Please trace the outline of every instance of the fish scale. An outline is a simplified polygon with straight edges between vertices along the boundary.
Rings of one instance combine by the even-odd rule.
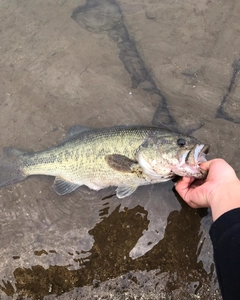
[[[114,181],[115,176],[117,180],[131,181],[132,177],[133,177],[131,173],[127,174],[117,172],[113,169],[109,167],[105,161],[105,156],[109,154],[122,154],[134,160],[134,152],[141,144],[148,134],[149,130],[142,131],[137,128],[134,130],[120,130],[116,128],[109,130],[90,130],[86,132],[79,133],[76,137],[69,140],[58,146],[48,150],[32,154],[26,153],[23,157],[23,171],[26,176],[38,174],[57,176],[67,179],[71,178],[74,180],[83,181],[90,179],[93,181],[94,179],[101,185],[99,182],[111,178],[110,181]],[[131,147],[129,147],[129,140],[131,140]],[[101,186],[105,186],[109,184],[107,183]],[[96,176],[98,176],[98,180],[96,180]]]
[[[85,185],[92,189],[97,190],[110,186],[117,186],[117,196],[121,198],[128,196],[135,191],[138,186],[161,182],[171,179],[175,174],[171,170],[171,163],[180,162],[183,154],[187,157],[186,151],[190,152],[194,147],[198,143],[196,139],[172,132],[167,130],[154,127],[134,126],[122,126],[98,129],[90,129],[80,126],[75,126],[69,132],[63,142],[59,145],[46,150],[33,153],[22,152],[14,149],[10,150],[5,158],[9,163],[6,179],[0,174],[0,186],[2,186],[20,181],[31,175],[46,175],[55,176],[54,188],[57,193],[61,195],[71,192],[81,185]],[[185,145],[178,145],[179,138],[186,141]],[[159,164],[157,167],[158,172],[156,175],[155,166],[158,160]],[[14,163],[10,162],[14,157]],[[0,162],[0,173],[2,168]],[[151,172],[155,172],[153,177]]]

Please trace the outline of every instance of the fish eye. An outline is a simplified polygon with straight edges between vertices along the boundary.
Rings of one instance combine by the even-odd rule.
[[[185,146],[186,142],[186,140],[182,138],[180,138],[177,140],[177,144],[181,147]]]

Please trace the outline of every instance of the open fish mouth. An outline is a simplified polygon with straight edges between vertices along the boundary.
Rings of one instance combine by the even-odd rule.
[[[201,168],[199,166],[200,163],[207,161],[206,156],[206,154],[208,154],[210,147],[209,145],[200,144],[196,144],[191,150],[187,150],[183,153],[181,157],[180,162],[177,167],[173,170],[177,175],[184,176],[192,176],[198,178],[204,178],[207,176],[207,172]]]
[[[185,151],[181,157],[180,166],[186,164],[196,165],[202,162],[205,162],[206,160],[206,154],[208,154],[210,147],[211,146],[202,144],[200,145],[196,144],[193,149]]]
[[[202,145],[195,145],[195,146],[190,152],[190,153],[193,152],[194,163],[196,164],[200,164],[199,163],[207,161],[206,156],[206,154],[208,154],[210,147],[209,145],[205,145],[201,144]],[[186,161],[188,162],[188,158]]]

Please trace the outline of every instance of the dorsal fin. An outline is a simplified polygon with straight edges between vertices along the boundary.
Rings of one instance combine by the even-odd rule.
[[[79,134],[85,131],[86,131],[91,129],[80,125],[73,125],[75,126],[70,127],[67,132],[66,137],[71,137],[77,134]]]
[[[75,136],[76,136],[81,133],[88,130],[92,130],[91,129],[80,125],[75,125],[71,127],[70,127],[66,134],[66,135],[62,142],[63,143],[71,139]]]

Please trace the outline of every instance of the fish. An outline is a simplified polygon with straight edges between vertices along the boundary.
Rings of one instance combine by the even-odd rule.
[[[149,126],[120,126],[101,128],[88,128],[77,125],[70,128],[64,140],[58,145],[42,151],[30,152],[21,151],[14,148],[4,148],[0,161],[0,187],[17,183],[32,175],[43,175],[56,176],[52,187],[58,195],[67,195],[83,185],[96,191],[112,186],[116,186],[116,197],[121,198],[129,196],[140,186],[153,184],[173,179],[177,175],[198,178],[206,178],[206,172],[198,165],[205,160],[210,146],[199,142],[197,139],[165,129]]]

